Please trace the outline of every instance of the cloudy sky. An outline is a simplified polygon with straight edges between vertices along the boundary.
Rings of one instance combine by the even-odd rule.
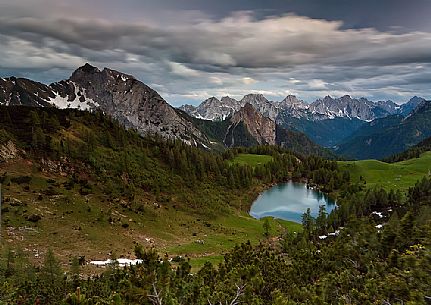
[[[167,101],[176,106],[186,103],[196,104],[211,96],[221,97],[227,95],[238,98],[248,93],[262,93],[271,100],[280,100],[291,93],[309,102],[326,95],[339,96],[346,94],[378,100],[389,99],[401,104],[416,94],[431,99],[431,1],[427,0],[268,0],[264,1],[246,0],[220,0],[214,1],[192,0],[16,0],[12,1],[0,0],[0,76],[21,76],[48,83],[69,77],[73,70],[87,62],[102,68],[110,67],[133,75],[158,91]]]

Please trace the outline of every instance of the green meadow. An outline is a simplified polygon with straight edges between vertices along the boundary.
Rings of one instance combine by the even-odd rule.
[[[420,179],[431,172],[431,152],[424,152],[419,158],[415,158],[395,163],[386,163],[381,161],[375,160],[347,161],[340,161],[339,166],[343,169],[348,170],[351,174],[353,181],[360,181],[361,177],[365,180],[368,187],[380,186],[386,189],[396,189],[405,190],[412,186]]]

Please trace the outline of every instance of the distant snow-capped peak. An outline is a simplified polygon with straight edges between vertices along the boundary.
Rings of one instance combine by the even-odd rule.
[[[400,106],[389,100],[374,102],[364,98],[353,98],[347,95],[338,98],[334,98],[329,95],[310,104],[307,103],[293,95],[289,95],[280,102],[274,102],[267,99],[261,94],[248,94],[238,101],[229,97],[224,97],[220,100],[214,97],[208,99],[196,107],[189,105],[185,105],[179,108],[195,117],[208,120],[223,120],[232,115],[248,103],[254,107],[258,112],[276,121],[280,117],[288,117],[305,118],[309,120],[319,120],[341,118],[357,119],[364,121],[368,121],[394,114],[399,114],[406,115],[419,105],[424,99],[416,97],[412,98],[408,103]]]

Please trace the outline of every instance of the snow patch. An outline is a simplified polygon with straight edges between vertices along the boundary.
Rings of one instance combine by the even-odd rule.
[[[380,218],[383,218],[383,216],[382,212],[378,212],[374,211],[370,214],[375,215],[376,215]]]
[[[90,261],[90,264],[98,266],[105,266],[111,264],[118,263],[118,265],[122,267],[140,264],[143,262],[141,259],[133,259],[135,260],[121,258],[119,259],[113,260],[109,259],[104,261]]]
[[[85,91],[82,93],[79,87],[74,83],[72,83],[74,87],[75,91],[75,99],[71,101],[69,101],[69,96],[62,97],[58,92],[54,92],[56,96],[53,98],[49,100],[49,102],[58,108],[61,109],[75,108],[81,110],[90,110],[94,108],[99,107],[100,105],[92,99],[90,99],[86,98]],[[85,99],[84,103],[80,101],[80,96],[83,96]]]

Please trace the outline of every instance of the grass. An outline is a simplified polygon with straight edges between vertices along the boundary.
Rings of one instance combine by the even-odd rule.
[[[235,164],[246,165],[244,164],[254,167],[260,165],[265,164],[273,160],[273,157],[268,155],[247,154],[238,154],[234,159],[230,161],[231,163]]]
[[[240,214],[232,214],[231,216],[219,218],[214,220],[214,226],[212,234],[203,234],[195,237],[198,238],[191,242],[169,248],[166,252],[190,257],[192,267],[196,270],[208,261],[216,265],[223,260],[222,254],[230,250],[236,245],[249,241],[255,245],[265,238],[263,227],[264,219],[258,219],[251,218],[248,214],[242,213]],[[279,236],[284,230],[299,232],[302,230],[302,225],[294,222],[281,220],[268,217],[270,225],[270,236]],[[195,242],[198,240],[203,241],[203,244]]]
[[[346,161],[340,161],[339,164],[341,169],[345,169],[349,171],[352,177],[353,181],[359,182],[361,175],[365,180],[368,187],[382,187],[386,189],[396,189],[405,190],[414,185],[417,181],[421,179],[431,171],[431,152],[424,152],[419,158],[415,158],[391,164],[376,160]]]
[[[153,204],[154,201],[142,197],[136,198],[144,207],[142,212],[138,213],[108,199],[97,186],[90,195],[80,195],[78,186],[70,190],[65,188],[63,184],[67,178],[34,170],[32,164],[20,161],[4,164],[0,173],[7,172],[8,177],[32,176],[29,184],[20,184],[6,181],[3,186],[4,208],[8,209],[2,213],[2,234],[5,246],[24,249],[34,262],[42,262],[47,249],[52,248],[65,267],[72,257],[85,256],[87,260],[103,260],[109,258],[111,252],[118,256],[132,257],[135,243],[141,244],[147,248],[154,248],[161,254],[188,256],[194,269],[209,261],[219,263],[223,254],[238,244],[249,241],[255,244],[264,239],[263,220],[254,219],[245,212],[257,194],[262,191],[262,187],[246,192],[238,190],[242,195],[235,194],[232,198],[240,198],[238,202],[233,201],[224,204],[226,211],[214,211],[212,215],[199,214],[189,210],[175,208],[173,204],[161,202],[159,206]],[[271,232],[274,237],[286,228],[293,231],[301,230],[300,224],[270,218]],[[33,214],[41,215],[42,219],[37,222],[29,222],[26,218]],[[49,189],[53,190],[47,195]]]

